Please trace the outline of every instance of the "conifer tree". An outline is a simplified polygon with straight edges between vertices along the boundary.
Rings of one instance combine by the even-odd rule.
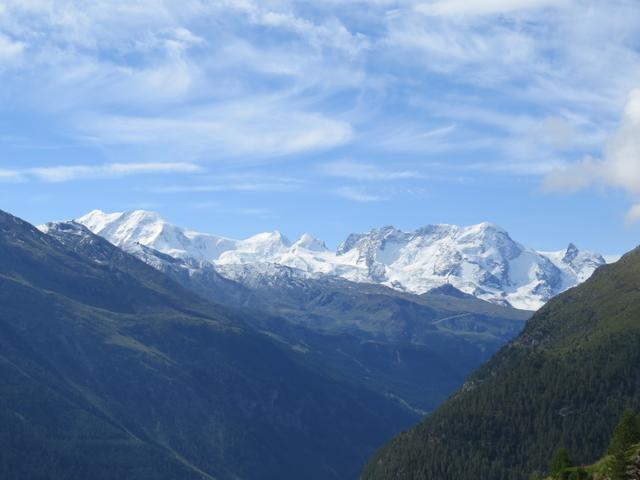
[[[549,472],[551,476],[556,477],[560,475],[564,470],[571,467],[572,463],[567,452],[566,448],[559,448],[554,455],[550,463],[549,468]]]
[[[640,423],[638,417],[630,410],[626,410],[622,416],[612,435],[607,452],[611,457],[609,465],[609,473],[611,480],[625,480],[628,463],[628,450],[636,443],[640,442]]]

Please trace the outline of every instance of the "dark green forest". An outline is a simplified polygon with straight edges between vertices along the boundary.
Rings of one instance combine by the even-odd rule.
[[[363,479],[470,479],[512,480],[528,478],[532,471],[545,472],[557,446],[563,446],[575,465],[587,465],[597,460],[605,450],[621,413],[626,408],[640,410],[640,250],[634,250],[615,264],[602,267],[585,283],[553,299],[530,320],[522,333],[468,379],[464,386],[421,424],[403,433],[379,450],[363,470]]]

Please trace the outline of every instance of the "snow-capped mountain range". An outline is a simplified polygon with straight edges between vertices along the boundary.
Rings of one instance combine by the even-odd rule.
[[[128,212],[108,213],[97,210],[75,220],[92,231],[127,251],[149,261],[140,245],[151,248],[172,257],[187,260],[193,267],[213,265],[222,276],[250,285],[255,284],[256,278],[280,281],[290,280],[292,275],[303,277],[337,276],[351,281],[380,284],[419,295],[446,284],[484,300],[530,310],[537,309],[553,296],[587,279],[599,265],[606,263],[602,255],[578,250],[572,243],[565,250],[554,252],[539,252],[515,242],[505,230],[494,224],[486,223],[465,227],[450,225],[429,225],[412,232],[405,232],[389,226],[361,234],[352,234],[334,251],[327,248],[324,242],[306,233],[294,243],[277,231],[258,234],[243,241],[210,234],[200,233],[172,225],[156,213],[140,210]]]

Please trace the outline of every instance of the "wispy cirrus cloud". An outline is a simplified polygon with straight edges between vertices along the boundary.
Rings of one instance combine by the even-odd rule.
[[[242,183],[226,183],[224,184],[216,183],[205,185],[173,185],[154,188],[149,191],[156,193],[162,194],[167,193],[208,193],[229,191],[264,192],[288,192],[299,189],[300,185],[285,184],[281,183],[259,182],[244,182]]]
[[[146,0],[132,3],[100,2],[78,8],[75,2],[6,2],[0,24],[6,36],[0,38],[0,50],[27,54],[29,62],[21,62],[21,83],[3,82],[6,92],[36,107],[61,115],[68,134],[104,149],[123,145],[155,146],[171,142],[172,154],[183,152],[191,159],[215,160],[246,157],[267,159],[284,155],[296,155],[356,143],[363,151],[372,142],[393,152],[446,152],[450,146],[497,142],[536,155],[536,142],[521,143],[520,132],[468,128],[466,119],[445,132],[425,128],[425,121],[406,111],[414,100],[439,98],[461,110],[472,106],[479,94],[486,110],[504,114],[537,101],[536,121],[591,111],[588,117],[606,119],[629,88],[628,80],[640,73],[640,62],[631,42],[639,9],[628,1],[602,5],[575,0],[462,1],[456,0],[371,2],[366,16],[354,2],[329,2],[311,7],[300,1],[215,0],[211,2]],[[385,132],[379,122],[390,110],[399,121]],[[576,138],[586,138],[595,130],[584,124],[573,130]],[[600,72],[617,70],[620,75],[604,77]],[[447,78],[448,86],[430,76],[434,74]],[[611,24],[619,34],[614,40],[609,34]],[[443,112],[432,108],[428,114],[437,118]],[[452,96],[464,84],[465,96]],[[206,23],[215,23],[219,29],[201,28]],[[496,101],[494,93],[509,102]]]
[[[414,170],[397,170],[385,169],[372,164],[347,160],[340,161],[335,161],[322,164],[317,167],[317,171],[327,176],[357,180],[378,181],[384,181],[421,178],[422,174]]]
[[[154,0],[126,4],[114,2],[87,5],[80,10],[73,1],[57,4],[9,2],[0,18],[0,25],[18,39],[10,44],[25,46],[30,60],[21,71],[22,85],[5,83],[6,91],[36,108],[65,119],[63,127],[79,142],[114,149],[121,145],[154,146],[171,143],[173,153],[211,161],[242,156],[266,159],[338,146],[351,140],[353,133],[348,120],[326,114],[322,106],[299,95],[303,89],[333,88],[341,82],[356,84],[360,79],[351,70],[339,73],[346,62],[342,61],[329,70],[326,62],[335,56],[352,59],[367,47],[366,36],[351,32],[337,18],[321,19],[298,15],[280,1],[266,6],[259,2],[191,1],[177,3]],[[270,45],[260,40],[265,27],[292,37],[286,53],[279,44]],[[203,19],[222,25],[221,29],[203,29],[197,25]],[[0,36],[0,53],[9,45]]]
[[[479,15],[502,14],[517,11],[545,7],[558,7],[569,2],[562,0],[435,0],[437,1],[426,3],[426,2],[416,5],[416,10],[433,15]]]
[[[22,177],[21,173],[17,170],[0,169],[0,182],[14,182],[21,181]]]
[[[210,175],[203,178],[201,177],[197,179],[197,183],[164,185],[147,190],[152,193],[161,194],[182,194],[211,193],[228,191],[251,192],[291,192],[299,190],[307,183],[305,180],[290,176],[277,176],[261,173],[238,173],[234,174],[228,174]]]
[[[353,131],[348,123],[329,119],[323,116],[297,111],[282,111],[280,105],[256,98],[223,107],[191,109],[186,115],[181,113],[171,116],[92,115],[80,119],[77,128],[93,141],[109,144],[147,144],[156,145],[169,144],[173,145],[185,143],[185,149],[207,152],[215,150],[228,156],[255,155],[260,157],[292,154],[334,147],[349,141]]]
[[[157,175],[182,173],[189,174],[203,172],[202,166],[191,163],[185,163],[175,162],[173,163],[112,163],[97,165],[62,165],[46,167],[37,167],[18,170],[0,170],[0,179],[17,180],[38,180],[50,183],[54,183],[110,177],[122,177],[140,175]]]
[[[369,192],[363,189],[356,187],[348,186],[338,188],[335,192],[337,195],[351,201],[362,203],[366,203],[377,202],[384,200],[386,198],[378,194]]]

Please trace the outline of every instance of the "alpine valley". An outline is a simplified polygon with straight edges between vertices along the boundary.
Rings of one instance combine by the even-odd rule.
[[[412,415],[419,416],[432,410],[460,385],[469,373],[520,331],[531,312],[483,301],[445,284],[421,295],[400,291],[379,284],[354,282],[332,275],[313,274],[281,264],[269,263],[219,265],[203,259],[204,252],[210,252],[228,240],[184,232],[159,220],[157,215],[144,212],[134,212],[125,215],[138,221],[115,230],[120,233],[127,231],[142,239],[157,231],[154,242],[144,242],[159,247],[164,244],[163,252],[127,237],[122,242],[86,221],[50,223],[39,228],[62,243],[91,257],[95,253],[84,248],[95,236],[83,222],[126,251],[207,300],[242,313],[243,319],[257,330],[278,340],[338,378],[361,385],[397,402]],[[281,236],[265,234],[246,242],[259,252],[272,251],[287,243]],[[177,246],[192,247],[187,235],[194,239],[192,253],[200,257],[190,256]]]
[[[89,235],[81,225],[169,276],[184,287],[217,304],[246,311],[253,327],[291,346],[340,379],[356,383],[396,401],[418,416],[432,411],[464,382],[465,377],[520,332],[531,310],[513,308],[512,304],[537,306],[547,298],[586,279],[604,260],[600,255],[580,251],[572,244],[564,251],[542,254],[517,243],[502,229],[488,222],[470,227],[428,226],[410,234],[388,227],[364,235],[352,234],[333,252],[325,244],[307,233],[294,243],[278,232],[262,233],[245,240],[234,240],[216,235],[199,233],[170,224],[156,213],[141,210],[108,214],[95,210],[73,222],[49,224],[40,228],[68,245],[70,239],[61,237],[61,230],[79,231],[73,238]]]
[[[248,315],[211,304],[144,263],[95,235],[77,236],[74,231],[59,229],[59,240],[4,212],[0,212],[0,469],[0,479],[196,479],[355,478],[362,463],[375,446],[410,423],[415,416],[397,402],[364,387],[335,378],[291,347],[247,325]]]
[[[0,480],[640,480],[640,0],[0,0]]]
[[[521,332],[532,312],[512,305],[531,307],[585,279],[604,261],[599,255],[579,251],[572,245],[564,252],[540,253],[514,242],[505,231],[489,223],[470,227],[430,226],[408,234],[389,227],[362,235],[351,235],[333,252],[309,234],[292,243],[275,231],[239,241],[174,227],[155,213],[140,211],[110,214],[95,211],[75,221],[49,223],[38,228],[0,211],[0,420],[0,474],[1,478],[95,479],[353,479],[380,445],[425,417],[438,418],[439,406],[464,383],[469,375]],[[381,478],[399,478],[396,470],[384,468]]]

